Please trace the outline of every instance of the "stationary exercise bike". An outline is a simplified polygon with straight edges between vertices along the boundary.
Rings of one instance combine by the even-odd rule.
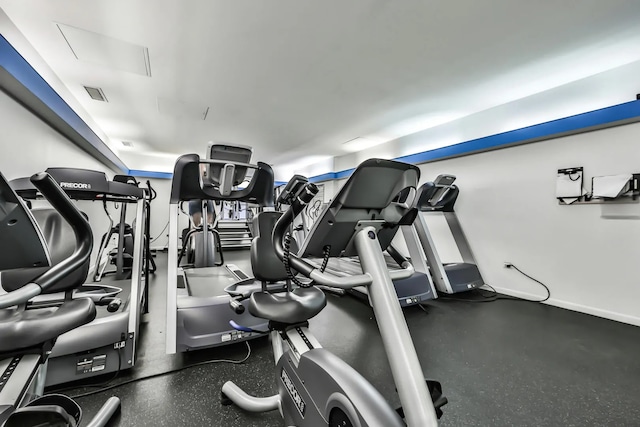
[[[93,242],[91,228],[86,220],[50,175],[43,173],[31,177],[32,183],[72,228],[75,235],[76,249],[71,255],[49,268],[60,251],[67,250],[54,239],[48,248],[44,237],[32,216],[0,173],[0,270],[2,274],[2,287],[9,292],[0,295],[0,383],[0,427],[76,427],[80,425],[82,410],[76,402],[64,395],[43,395],[48,357],[58,337],[66,332],[91,322],[96,316],[95,306],[91,298],[73,298],[73,290],[83,283],[89,268],[89,260]],[[119,407],[120,399],[112,396],[86,427],[105,426]],[[27,302],[39,294],[64,293],[64,300],[57,304],[40,307],[28,307]],[[60,230],[50,231],[55,236]]]
[[[240,300],[249,299],[248,310],[254,316],[268,319],[276,365],[278,395],[261,398],[250,396],[231,381],[222,386],[222,404],[234,404],[247,411],[262,412],[278,409],[287,426],[329,426],[333,427],[366,426],[436,426],[445,400],[439,382],[424,380],[423,373],[391,280],[410,276],[414,269],[407,260],[402,263],[403,270],[388,272],[381,249],[393,238],[401,219],[411,208],[411,199],[404,203],[392,202],[402,190],[415,195],[420,170],[415,166],[387,160],[370,159],[360,165],[312,228],[298,255],[291,250],[289,232],[293,220],[318,191],[316,186],[308,182],[292,201],[291,208],[284,213],[266,212],[257,216],[259,223],[262,215],[279,216],[273,229],[270,256],[264,243],[254,240],[253,246],[261,249],[251,263],[257,280],[263,280],[262,290],[248,295],[234,295],[231,305],[237,308]],[[395,410],[371,384],[349,365],[322,347],[309,331],[308,320],[318,314],[326,305],[326,296],[314,284],[350,289],[355,286],[366,286],[402,406]],[[363,274],[339,277],[329,274],[305,261],[303,257],[329,258],[330,256],[360,256]],[[271,292],[262,276],[274,258],[283,261],[288,292]],[[307,285],[292,274],[293,269],[313,281]],[[267,276],[271,281],[284,278],[272,274]]]

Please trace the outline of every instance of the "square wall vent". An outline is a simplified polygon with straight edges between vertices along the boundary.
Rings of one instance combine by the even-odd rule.
[[[84,86],[85,89],[91,98],[94,100],[105,102],[109,102],[108,101],[102,89],[101,88],[97,88]]]

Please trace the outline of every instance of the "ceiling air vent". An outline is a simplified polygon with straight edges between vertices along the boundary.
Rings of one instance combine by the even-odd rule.
[[[91,98],[94,100],[105,102],[109,102],[108,101],[102,89],[100,88],[96,88],[84,86],[85,89]]]
[[[123,146],[129,147],[131,148],[133,147],[133,143],[128,141],[121,141]]]

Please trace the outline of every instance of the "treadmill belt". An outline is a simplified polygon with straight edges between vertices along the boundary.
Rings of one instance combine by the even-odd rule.
[[[208,267],[206,268],[196,268],[184,269],[186,285],[189,295],[195,297],[213,297],[222,295],[226,295],[225,288],[238,280],[229,272],[226,267]]]
[[[357,275],[363,273],[358,257],[346,257],[344,258],[330,258],[326,268],[335,271],[343,272],[351,275]],[[385,261],[389,270],[398,270],[400,268],[393,258],[385,254]],[[309,259],[313,263],[319,266],[322,264],[322,259]]]

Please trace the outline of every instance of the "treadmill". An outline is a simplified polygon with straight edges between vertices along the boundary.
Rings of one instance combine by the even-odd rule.
[[[214,248],[207,238],[200,239],[203,243],[194,249],[202,252],[196,255],[197,265],[179,265],[178,230],[180,203],[189,200],[242,201],[266,207],[274,206],[274,178],[272,168],[266,163],[249,164],[253,150],[249,147],[223,144],[209,144],[207,159],[202,159],[196,154],[187,154],[178,158],[174,169],[170,200],[169,244],[167,294],[166,352],[170,354],[246,341],[264,335],[258,332],[240,331],[231,326],[232,322],[259,331],[267,331],[267,321],[253,317],[242,306],[232,311],[229,307],[231,298],[225,289],[237,292],[249,292],[253,287],[260,289],[261,283],[255,281],[251,273],[243,271],[234,264],[217,265]],[[203,221],[202,236],[209,236],[207,221]],[[248,179],[249,183],[244,189],[237,186]],[[201,165],[206,165],[206,173],[201,175]],[[202,215],[206,219],[206,209]],[[247,178],[252,170],[252,176]]]
[[[136,225],[134,235],[133,263],[129,278],[121,278],[117,275],[104,276],[100,283],[85,283],[73,292],[73,298],[88,297],[94,301],[97,311],[96,320],[61,335],[52,350],[48,363],[46,387],[132,368],[135,364],[140,319],[147,296],[146,281],[149,273],[144,271],[149,266],[144,261],[146,239],[142,236],[148,216],[146,215],[145,190],[128,182],[109,181],[103,172],[72,168],[50,168],[45,171],[50,174],[71,199],[79,201],[94,201],[119,203],[123,205],[136,204]],[[64,245],[73,240],[73,232],[67,223],[54,224],[62,233],[54,235],[46,231],[52,227],[50,209],[35,208],[31,212],[48,240],[48,244]],[[10,183],[15,192],[25,200],[35,200],[41,196],[27,178],[18,178]],[[49,294],[36,297],[30,301],[27,307],[55,306],[64,300],[64,294]],[[122,267],[123,258],[117,257],[116,262],[118,268]]]
[[[402,264],[406,261],[403,255],[390,243],[399,228],[403,236],[409,253],[409,259],[416,271],[408,278],[393,280],[395,290],[402,308],[424,303],[429,300],[437,298],[437,295],[414,224],[417,213],[417,209],[413,203],[416,198],[416,189],[411,189],[401,193],[394,199],[393,204],[395,211],[387,217],[397,216],[402,213],[390,239],[379,239],[381,245],[386,242],[382,248],[385,252],[384,257],[388,270],[392,272],[403,270]],[[358,275],[364,273],[357,257],[341,256],[343,257],[329,259],[326,269],[332,274],[340,276]],[[366,300],[370,302],[366,286],[359,286],[348,291],[353,295]],[[309,260],[317,266],[321,266],[322,259]]]
[[[454,210],[454,206],[460,191],[454,183],[456,176],[443,174],[438,176],[434,181],[425,183],[419,190],[416,206],[418,210],[415,226],[418,236],[425,253],[433,281],[438,291],[448,294],[462,292],[478,288],[485,284],[477,265],[469,244]],[[427,218],[430,215],[443,215],[446,221],[463,261],[454,263],[443,263],[437,251],[435,242],[429,230]]]

